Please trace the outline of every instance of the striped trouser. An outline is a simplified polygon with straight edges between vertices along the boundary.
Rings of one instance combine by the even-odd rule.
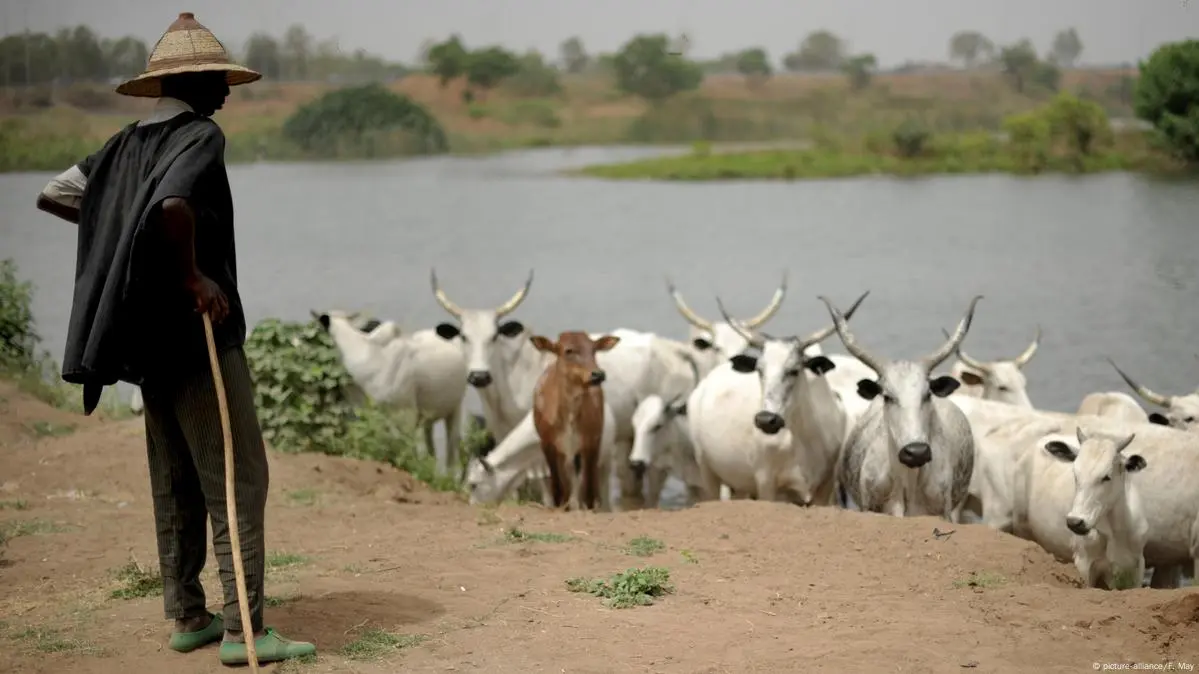
[[[147,381],[142,387],[150,474],[161,574],[163,579],[165,617],[172,620],[206,615],[206,599],[199,577],[207,558],[207,522],[211,518],[214,548],[224,593],[223,616],[227,630],[242,631],[228,527],[225,493],[223,436],[215,387],[210,368],[205,364],[178,378]],[[218,355],[231,419],[234,446],[238,524],[253,630],[261,631],[265,568],[264,513],[268,487],[267,458],[254,403],[254,388],[243,349],[235,346]]]

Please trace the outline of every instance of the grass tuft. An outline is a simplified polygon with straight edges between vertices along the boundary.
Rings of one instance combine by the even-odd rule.
[[[423,635],[408,635],[391,633],[385,630],[375,628],[363,631],[356,639],[347,643],[339,649],[338,654],[350,660],[361,661],[378,659],[390,654],[419,644],[427,638]]]
[[[645,557],[651,556],[665,549],[665,544],[660,540],[644,536],[640,536],[629,541],[629,543],[626,549],[626,553],[634,556]]]
[[[566,581],[567,588],[572,592],[584,592],[601,598],[611,608],[626,608],[653,605],[654,599],[674,592],[674,587],[669,583],[670,575],[669,570],[661,567],[630,568],[624,572],[615,574],[606,580],[597,578],[573,578]]]
[[[529,532],[514,526],[504,530],[504,541],[510,543],[532,542],[555,543],[561,543],[573,540],[572,536],[554,533]]]
[[[133,558],[129,563],[117,570],[115,575],[121,586],[110,592],[110,598],[128,600],[159,596],[163,593],[163,578],[158,574],[145,569]]]

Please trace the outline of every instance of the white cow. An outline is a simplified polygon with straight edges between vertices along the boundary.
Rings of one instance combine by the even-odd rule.
[[[719,365],[733,356],[741,353],[748,347],[748,343],[739,331],[733,329],[730,321],[717,322],[706,319],[691,309],[675,286],[668,277],[667,288],[678,311],[690,325],[688,342],[693,350],[702,375],[705,376]],[[787,288],[787,275],[785,271],[781,282],[768,305],[754,317],[736,321],[743,330],[750,331],[757,330],[776,314],[786,296]]]
[[[1035,541],[1062,561],[1073,561],[1087,586],[1108,589],[1128,589],[1141,586],[1146,566],[1144,551],[1150,531],[1137,481],[1131,476],[1147,467],[1146,460],[1138,454],[1126,451],[1137,435],[1133,433],[1113,438],[1085,432],[1076,426],[1075,437],[1059,433],[1050,433],[1035,441],[1036,448],[1026,452],[1019,462],[1014,481],[1016,503],[1014,529],[1020,537]]]
[[[1144,410],[1131,396],[1122,392],[1109,391],[1092,393],[1083,398],[1076,414],[1081,415],[1090,415],[1137,423],[1148,423],[1148,416]]]
[[[660,494],[667,474],[673,474],[685,484],[690,505],[702,499],[702,480],[693,445],[690,436],[686,397],[682,396],[667,400],[656,394],[645,397],[638,406],[633,416],[635,435],[629,464],[635,475],[645,474],[651,467],[660,471],[650,479],[649,494]]]
[[[1060,430],[1063,421],[1033,416],[1013,419],[1001,423],[982,434],[975,434],[975,464],[970,487],[970,498],[966,509],[978,517],[988,526],[1009,533],[1013,531],[1014,503],[1014,476],[1016,465],[1024,449],[1033,445],[1038,438]]]
[[[860,346],[849,330],[844,316],[826,299],[821,297],[833,318],[835,328],[846,349],[877,374],[879,379],[859,382],[859,393],[873,402],[846,438],[839,471],[840,480],[850,496],[862,509],[897,516],[934,514],[958,523],[966,501],[974,464],[974,440],[969,421],[958,407],[945,399],[960,385],[956,380],[946,375],[930,380],[931,372],[953,352],[967,334],[979,296],[974,298],[951,338],[930,355],[915,361],[881,359]]]
[[[435,453],[432,428],[438,421],[444,424],[446,451],[438,460],[438,468],[448,475],[451,466],[457,465],[461,435],[462,405],[465,392],[466,364],[459,349],[443,340],[432,330],[422,330],[404,336],[393,322],[385,322],[366,334],[351,323],[352,317],[341,310],[318,314],[313,310],[312,315],[331,336],[341,355],[342,362],[357,386],[374,402],[397,409],[415,410],[420,418],[427,452]]]
[[[1136,434],[1137,438],[1134,448],[1147,462],[1148,467],[1131,479],[1138,484],[1144,513],[1149,523],[1149,537],[1145,549],[1146,566],[1154,567],[1150,587],[1159,588],[1179,587],[1183,575],[1192,575],[1199,563],[1199,446],[1199,439],[1190,433],[1156,424],[1117,422],[1102,418],[1090,417],[1062,425],[1061,432],[1069,435],[1080,422],[1086,426],[1088,433],[1100,433],[1110,436]]]
[[[1149,423],[1166,425],[1186,431],[1199,432],[1199,391],[1184,395],[1169,396],[1156,393],[1138,384],[1120,369],[1112,360],[1108,361],[1129,386],[1143,399],[1152,404],[1166,409],[1165,415],[1155,412],[1148,414]]]
[[[976,360],[970,357],[959,347],[956,352],[957,358],[950,372],[962,385],[954,395],[979,397],[1029,408],[1033,407],[1027,393],[1027,382],[1022,370],[1031,360],[1037,351],[1041,337],[1041,329],[1038,325],[1034,339],[1024,352],[1014,359],[985,362]]]
[[[473,505],[499,503],[525,480],[531,471],[548,470],[539,444],[535,444],[536,452],[528,451],[530,436],[534,444],[539,442],[531,410],[496,446],[486,457],[475,457],[468,466],[466,482],[469,490],[469,502]],[[615,419],[612,408],[605,401],[599,472],[603,476],[610,475],[617,452],[615,440]],[[611,510],[611,492],[606,483],[600,492],[600,510]],[[543,494],[550,494],[551,490],[547,486]],[[552,498],[546,505],[553,508]]]
[[[737,493],[763,500],[776,500],[782,491],[790,501],[803,505],[832,505],[835,492],[835,469],[845,431],[845,415],[823,374],[836,367],[826,356],[809,350],[834,333],[833,325],[805,337],[778,338],[751,333],[732,321],[718,298],[718,305],[727,325],[747,344],[761,351],[761,357],[738,353],[703,379],[688,399],[690,428],[706,499],[716,499],[722,483]],[[851,316],[867,295],[863,294],[850,309]]]

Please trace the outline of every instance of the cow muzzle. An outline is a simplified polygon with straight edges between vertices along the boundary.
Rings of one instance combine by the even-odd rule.
[[[931,446],[926,443],[919,442],[906,445],[899,451],[898,456],[900,463],[907,467],[915,469],[923,466],[931,461]]]
[[[491,384],[493,379],[489,371],[470,371],[467,376],[467,383],[477,388],[485,388]]]
[[[783,429],[785,422],[781,416],[775,413],[763,411],[758,413],[754,417],[754,425],[762,432],[769,435],[774,435]]]
[[[645,462],[637,460],[637,461],[629,461],[629,467],[636,480],[642,480],[648,467]]]
[[[1081,517],[1068,516],[1066,519],[1066,525],[1069,530],[1076,535],[1083,536],[1087,535],[1091,528]]]
[[[594,370],[590,373],[589,380],[589,384],[593,386],[601,385],[606,379],[606,373],[602,370]]]

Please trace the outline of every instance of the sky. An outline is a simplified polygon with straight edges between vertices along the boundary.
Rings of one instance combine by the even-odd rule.
[[[1074,26],[1083,42],[1082,64],[1106,64],[1139,61],[1161,43],[1199,37],[1199,0],[422,0],[190,0],[182,5],[157,0],[0,0],[0,35],[29,29],[50,32],[63,25],[87,24],[104,37],[132,34],[153,44],[180,11],[190,11],[229,46],[240,50],[249,34],[259,30],[280,34],[291,23],[300,22],[318,39],[337,38],[346,52],[360,47],[393,60],[414,62],[424,40],[440,40],[457,31],[469,47],[498,44],[520,52],[533,47],[556,59],[561,40],[577,34],[589,52],[613,51],[637,32],[688,33],[695,58],[707,58],[748,46],[764,46],[776,62],[812,30],[827,29],[849,41],[851,52],[873,52],[884,68],[910,61],[945,61],[950,35],[966,28],[980,31],[999,45],[1027,37],[1045,54],[1056,31]]]

